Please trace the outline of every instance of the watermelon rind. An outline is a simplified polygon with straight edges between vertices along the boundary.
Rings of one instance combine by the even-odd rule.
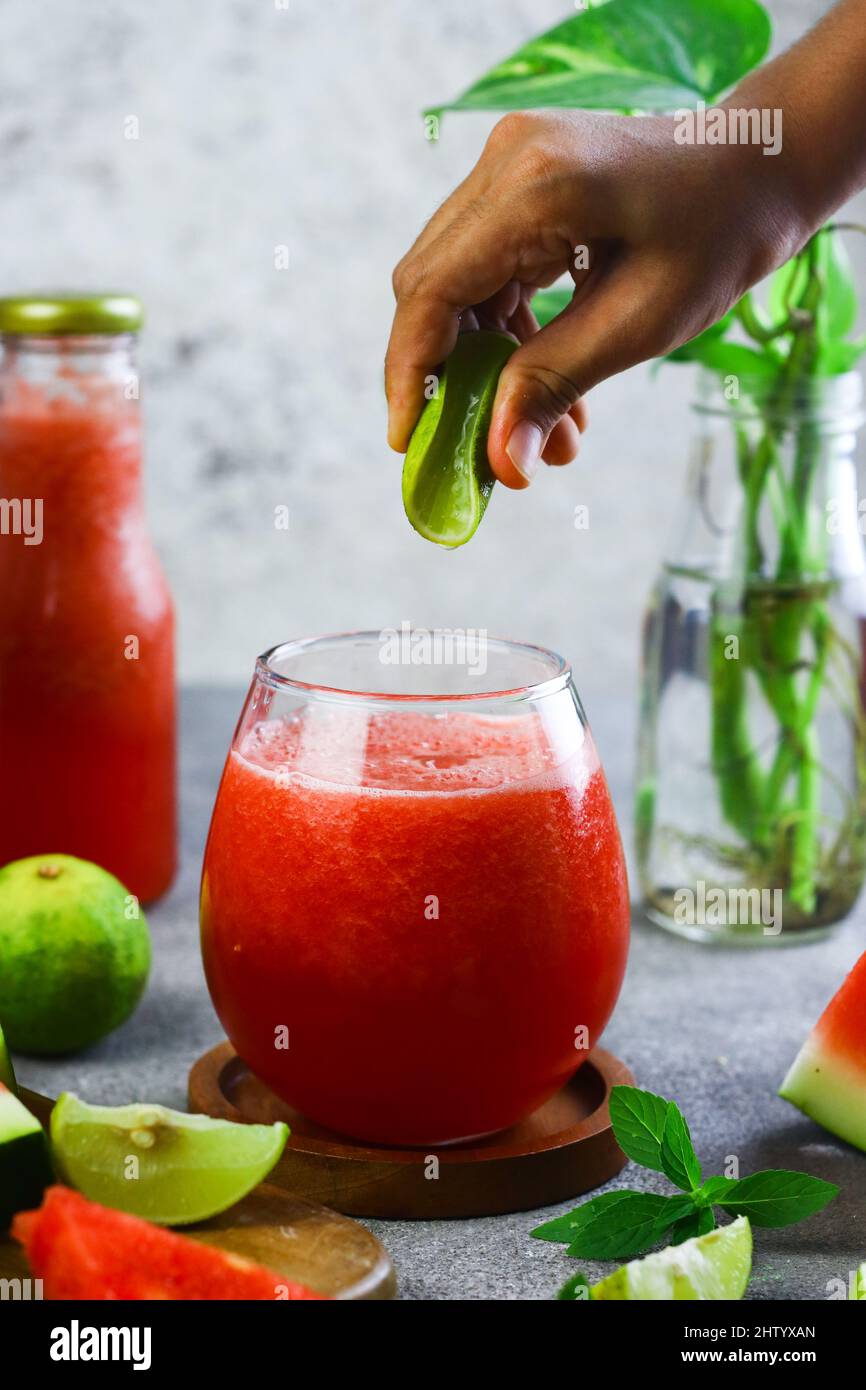
[[[779,1094],[831,1133],[866,1152],[866,1070],[859,1068],[827,1046],[814,1031],[805,1042],[780,1087]]]
[[[0,1027],[0,1084],[4,1085],[13,1095],[19,1094],[13,1066],[4,1037],[2,1027]]]
[[[0,1230],[5,1231],[14,1215],[19,1211],[38,1205],[45,1189],[54,1181],[46,1136],[38,1120],[6,1086],[0,1083]]]

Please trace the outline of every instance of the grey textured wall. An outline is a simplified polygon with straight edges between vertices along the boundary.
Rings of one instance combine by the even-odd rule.
[[[398,459],[385,447],[381,365],[390,320],[390,270],[426,218],[473,162],[493,117],[446,118],[438,147],[425,143],[419,109],[454,93],[525,38],[570,13],[570,0],[291,0],[283,10],[271,0],[4,1],[0,15],[0,261],[4,293],[43,284],[127,286],[143,294],[150,313],[144,348],[148,433],[148,496],[152,522],[180,606],[182,675],[192,679],[245,680],[255,652],[281,639],[322,630],[413,622],[477,627],[554,645],[572,657],[589,709],[610,688],[635,682],[639,617],[683,476],[689,373],[636,370],[594,392],[592,431],[578,466],[546,473],[525,495],[498,490],[478,538],[461,553],[441,553],[415,536],[401,514]],[[787,42],[828,7],[820,0],[773,0],[780,42]],[[289,533],[274,530],[273,507],[282,502],[291,508]],[[573,529],[576,504],[590,506],[590,530]],[[274,247],[288,246],[289,268],[275,270]],[[131,115],[138,119],[139,139],[126,139]]]

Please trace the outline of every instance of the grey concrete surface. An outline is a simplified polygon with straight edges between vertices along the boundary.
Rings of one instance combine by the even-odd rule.
[[[126,285],[142,294],[150,311],[143,349],[150,513],[179,605],[181,676],[206,682],[246,680],[253,654],[286,638],[355,627],[415,625],[477,627],[571,652],[589,703],[634,683],[636,633],[685,471],[691,369],[636,370],[592,392],[592,427],[578,465],[545,473],[525,495],[498,489],[479,535],[467,549],[446,556],[419,540],[402,517],[398,461],[385,447],[381,371],[392,306],[390,272],[434,209],[469,171],[496,117],[486,114],[446,116],[438,146],[424,141],[421,107],[452,96],[527,38],[571,13],[573,0],[305,0],[113,1],[4,0],[0,14],[0,294],[40,285]],[[828,9],[828,0],[769,0],[780,48]],[[273,508],[290,507],[290,531],[274,530]],[[589,507],[589,529],[574,530],[577,505]],[[275,269],[274,250],[287,247],[288,269]]]
[[[750,951],[700,948],[636,922],[626,985],[604,1042],[630,1064],[639,1084],[679,1101],[707,1172],[719,1171],[729,1155],[739,1157],[742,1175],[761,1167],[801,1168],[839,1184],[842,1194],[825,1212],[785,1231],[758,1231],[751,1298],[821,1300],[866,1257],[866,1157],[825,1133],[776,1096],[775,1090],[810,1027],[866,943],[866,914],[861,907],[828,941],[800,947]],[[146,1099],[183,1107],[188,1067],[203,1050],[221,1039],[221,1031],[207,996],[198,954],[196,889],[212,800],[241,700],[240,691],[186,691],[182,706],[182,868],[171,894],[149,914],[155,949],[152,979],[140,1009],[117,1034],[80,1057],[48,1062],[19,1059],[21,1082],[51,1095],[70,1088],[96,1103]],[[529,1231],[542,1220],[569,1209],[567,1204],[545,1211],[463,1222],[369,1222],[394,1256],[404,1299],[547,1299],[577,1266],[555,1246],[530,1240]],[[621,696],[590,705],[588,712],[608,775],[625,838],[629,842],[634,706]],[[629,1166],[615,1184],[665,1190],[664,1181]],[[586,1265],[592,1278],[611,1268]]]

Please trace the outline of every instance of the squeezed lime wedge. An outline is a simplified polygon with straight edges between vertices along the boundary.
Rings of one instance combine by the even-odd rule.
[[[62,1180],[96,1202],[167,1226],[198,1222],[225,1210],[245,1196],[270,1172],[282,1153],[289,1133],[286,1124],[247,1125],[174,1111],[155,1104],[138,1103],[117,1107],[90,1106],[71,1093],[62,1093],[52,1111],[50,1128],[56,1166]]]
[[[17,1095],[17,1085],[14,1070],[3,1033],[0,1027],[0,1081],[13,1095]]]
[[[402,491],[405,512],[414,529],[427,539],[450,549],[463,545],[474,535],[482,518],[495,481],[487,457],[487,439],[499,375],[518,343],[503,333],[482,330],[461,334],[443,369],[435,395],[427,403],[413,433],[403,466]]]
[[[625,1265],[591,1288],[592,1301],[632,1300],[675,1301],[741,1300],[745,1292],[751,1271],[752,1237],[748,1218],[740,1217],[730,1224]]]

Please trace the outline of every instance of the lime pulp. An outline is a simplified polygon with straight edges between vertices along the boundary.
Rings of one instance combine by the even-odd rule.
[[[751,1269],[752,1239],[749,1218],[741,1217],[730,1224],[625,1265],[592,1288],[592,1299],[596,1301],[615,1300],[692,1301],[741,1300],[748,1284]]]
[[[56,1165],[61,1178],[93,1201],[167,1226],[200,1222],[229,1208],[249,1193],[272,1169],[283,1151],[289,1132],[286,1124],[247,1125],[174,1111],[155,1104],[138,1103],[117,1107],[90,1106],[71,1093],[62,1093],[54,1107],[50,1127]]]

